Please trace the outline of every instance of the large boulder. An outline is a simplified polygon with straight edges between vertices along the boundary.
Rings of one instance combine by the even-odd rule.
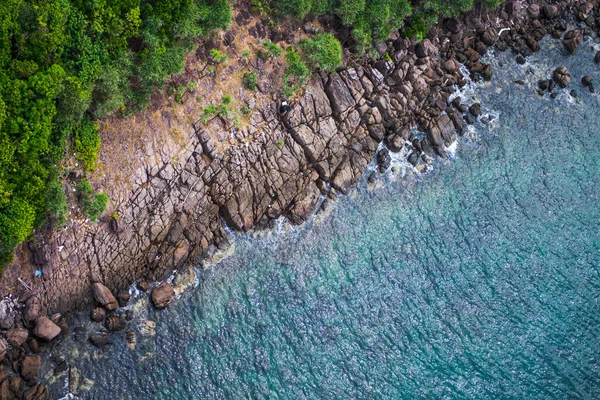
[[[21,364],[21,376],[27,381],[32,381],[36,380],[39,371],[41,366],[41,360],[40,356],[36,356],[26,355]]]
[[[34,331],[33,330],[34,335],[38,337],[47,341],[51,341],[57,336],[61,333],[61,328],[53,322],[48,318],[44,316],[41,316],[36,319]]]
[[[117,309],[119,305],[117,300],[110,290],[105,286],[101,283],[97,282],[93,284],[93,291],[94,297],[96,301],[108,310],[113,311]]]
[[[561,66],[561,67],[556,68],[553,72],[552,78],[555,83],[559,85],[559,87],[564,88],[566,88],[569,84],[571,80],[571,77],[569,73],[567,68],[565,66]]]
[[[154,305],[157,309],[161,309],[166,307],[175,297],[175,293],[173,288],[168,282],[163,282],[158,286],[153,289],[151,295],[152,301]]]

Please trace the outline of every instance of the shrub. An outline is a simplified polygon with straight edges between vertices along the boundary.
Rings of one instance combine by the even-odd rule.
[[[284,74],[284,85],[283,90],[284,96],[289,98],[293,96],[299,88],[303,86],[307,81],[311,74],[311,70],[303,60],[299,53],[293,47],[288,47],[285,57],[287,65]]]
[[[246,88],[250,90],[255,90],[257,86],[258,82],[257,75],[253,72],[248,72],[243,75],[243,83]]]
[[[230,58],[225,54],[216,49],[210,49],[210,54],[212,61],[218,64],[219,63],[227,62]]]
[[[82,212],[93,221],[97,221],[99,217],[105,210],[109,200],[108,196],[103,193],[95,193],[89,182],[85,178],[77,185],[76,189],[77,197],[80,203]]]
[[[98,133],[99,126],[93,123],[92,123],[90,118],[86,117],[81,122],[75,133],[75,140],[74,147],[77,154],[77,160],[82,163],[85,171],[91,171],[95,169],[95,165],[100,147],[100,137]]]
[[[340,42],[332,35],[328,33],[316,35],[314,40],[306,39],[300,40],[300,45],[306,57],[316,67],[329,72],[335,71],[342,63],[342,48]]]

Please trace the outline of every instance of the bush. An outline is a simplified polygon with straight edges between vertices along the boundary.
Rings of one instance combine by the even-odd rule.
[[[328,33],[316,35],[314,40],[306,39],[300,40],[300,46],[308,60],[317,68],[319,68],[328,72],[332,72],[342,65],[342,48],[340,42],[332,35]]]
[[[89,182],[85,178],[77,185],[76,189],[77,197],[80,203],[82,212],[93,221],[97,221],[99,217],[105,210],[109,200],[108,196],[103,193],[95,193]]]
[[[243,75],[243,83],[246,88],[250,90],[255,90],[257,86],[258,82],[257,75],[253,72],[248,72]]]
[[[293,47],[288,47],[285,57],[287,66],[284,72],[284,83],[283,92],[285,97],[290,98],[296,93],[298,89],[306,83],[311,74],[311,70],[303,60],[299,53]]]
[[[75,139],[74,148],[77,154],[77,160],[82,163],[85,171],[91,171],[95,169],[95,165],[100,147],[100,137],[98,133],[99,126],[93,123],[92,123],[89,117],[84,118],[75,132]]]

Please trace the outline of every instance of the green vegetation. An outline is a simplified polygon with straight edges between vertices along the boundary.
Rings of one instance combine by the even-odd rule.
[[[243,83],[246,88],[250,90],[255,90],[257,86],[258,82],[258,78],[254,72],[248,72],[243,75]]]
[[[97,221],[99,217],[105,210],[109,200],[108,196],[103,193],[95,193],[91,185],[88,180],[84,179],[76,186],[76,191],[77,197],[80,203],[82,212],[93,221]]]
[[[316,35],[315,40],[307,39],[300,40],[300,46],[307,59],[317,68],[330,72],[336,71],[335,70],[342,65],[342,50],[340,42],[330,33]]]
[[[283,89],[284,95],[288,98],[292,97],[308,80],[311,74],[311,71],[298,52],[292,47],[288,47],[285,56],[287,66],[284,73],[284,85]]]
[[[264,59],[281,56],[282,51],[283,51],[281,47],[276,44],[269,41],[264,41],[263,44],[264,49],[265,48],[266,52],[261,50],[257,52],[257,56],[262,59]]]
[[[94,169],[100,142],[97,127],[92,121],[118,111],[127,114],[144,108],[153,89],[162,87],[169,75],[181,71],[186,52],[192,48],[197,37],[207,35],[213,30],[227,27],[232,17],[228,0],[3,0],[0,4],[0,265],[10,260],[15,247],[49,219],[55,223],[64,223],[66,216],[65,198],[60,193],[61,160],[66,153],[67,144],[71,143],[77,159],[86,172]],[[101,196],[90,203],[94,206],[103,205]]]
[[[210,55],[213,62],[217,64],[221,63],[226,62],[230,59],[227,55],[216,49],[211,49],[210,51]]]

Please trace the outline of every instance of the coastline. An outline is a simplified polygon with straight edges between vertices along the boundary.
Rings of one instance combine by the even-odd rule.
[[[196,139],[186,150],[185,162],[179,165],[144,166],[146,171],[156,170],[132,192],[131,199],[151,198],[140,203],[131,202],[131,210],[111,229],[109,221],[93,226],[69,227],[70,242],[60,238],[41,238],[38,242],[48,263],[44,266],[45,280],[35,286],[46,291],[29,297],[40,299],[38,314],[62,312],[89,307],[93,302],[90,277],[103,282],[115,294],[121,293],[136,279],[162,280],[173,271],[207,258],[215,249],[228,247],[222,218],[237,231],[268,227],[271,221],[283,214],[293,222],[300,223],[311,215],[321,195],[332,198],[354,186],[373,157],[379,143],[383,140],[390,149],[398,149],[400,143],[410,143],[409,157],[420,167],[436,155],[444,158],[446,149],[466,125],[462,117],[470,113],[457,103],[447,104],[454,83],[460,82],[458,63],[462,57],[472,73],[489,79],[491,70],[479,61],[485,41],[500,48],[505,41],[512,44],[525,43],[531,52],[543,30],[529,10],[520,10],[527,15],[530,26],[515,28],[515,36],[533,38],[520,41],[501,36],[500,42],[494,41],[494,33],[505,28],[483,26],[477,23],[475,12],[463,16],[457,32],[455,26],[434,27],[428,40],[417,46],[399,38],[389,43],[398,62],[392,67],[386,62],[376,62],[372,67],[356,68],[320,78],[285,116],[279,116],[275,107],[265,110],[262,116],[266,131],[252,146],[232,149],[221,155],[202,130],[195,130]],[[424,141],[410,141],[410,127],[417,125],[428,135]],[[461,38],[474,36],[480,38],[459,51]],[[384,170],[388,159],[379,152],[379,164]],[[31,257],[29,248],[22,253],[21,262]],[[61,252],[66,247],[72,250],[63,260]],[[21,293],[16,293],[23,304],[29,299]],[[78,240],[74,233],[81,228],[85,231]],[[279,150],[275,140],[283,140],[285,145]],[[150,212],[141,211],[146,205],[153,206]],[[437,92],[437,99],[431,97],[431,92]],[[164,228],[155,232],[157,224]],[[495,13],[486,18],[493,20]]]

